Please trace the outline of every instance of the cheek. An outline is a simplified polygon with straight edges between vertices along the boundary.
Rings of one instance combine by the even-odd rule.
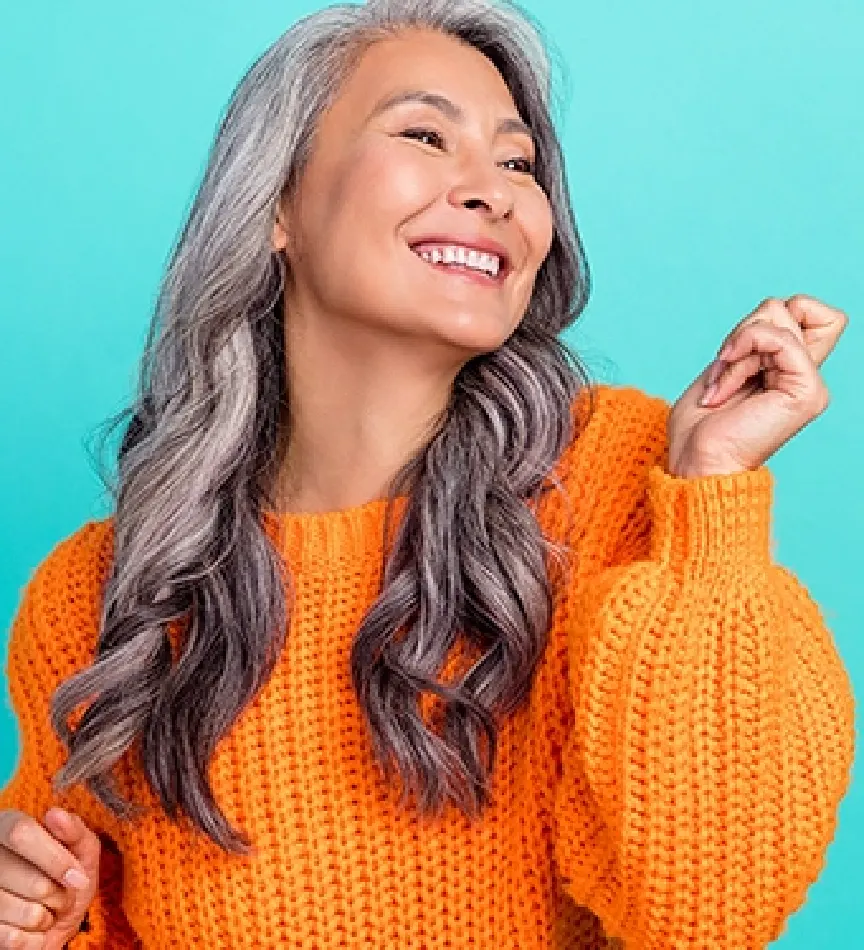
[[[523,217],[525,230],[530,246],[530,253],[538,269],[550,250],[554,234],[554,225],[551,206],[545,194],[537,187],[536,192],[526,203]]]
[[[430,195],[428,177],[420,173],[418,161],[400,161],[395,149],[373,144],[350,152],[311,185],[307,220],[311,238],[306,258],[309,280],[319,298],[337,311],[385,314],[397,308],[395,302],[401,302],[403,311],[405,295],[413,296],[416,277],[407,255],[411,252],[398,246],[403,225]]]
[[[391,237],[403,222],[432,202],[437,194],[435,178],[417,152],[386,140],[365,146],[362,151],[356,151],[344,168],[339,187],[334,191],[332,214],[347,217],[374,241],[376,236]]]

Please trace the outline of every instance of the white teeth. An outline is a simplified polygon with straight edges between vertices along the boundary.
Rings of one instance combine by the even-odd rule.
[[[458,264],[487,273],[493,276],[497,276],[500,266],[500,261],[497,255],[477,251],[476,249],[468,249],[463,246],[448,246],[434,247],[430,249],[417,252],[423,259],[430,263]]]

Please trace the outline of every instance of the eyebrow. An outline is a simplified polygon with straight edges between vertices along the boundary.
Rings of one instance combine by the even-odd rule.
[[[410,89],[397,92],[387,97],[376,105],[370,115],[369,120],[394,107],[406,102],[418,102],[437,109],[454,122],[461,123],[465,122],[465,113],[459,106],[443,95],[419,89]],[[501,119],[496,128],[496,134],[520,133],[526,135],[536,144],[536,139],[531,129],[521,118],[508,118]]]

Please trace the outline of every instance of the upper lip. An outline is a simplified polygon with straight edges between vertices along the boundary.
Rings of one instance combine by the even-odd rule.
[[[510,256],[505,246],[491,239],[480,237],[466,237],[450,234],[433,234],[411,239],[409,245],[412,249],[418,244],[458,245],[497,255],[500,262],[499,276],[508,273],[510,269]]]

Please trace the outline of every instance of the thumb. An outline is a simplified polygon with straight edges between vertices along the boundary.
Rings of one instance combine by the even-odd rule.
[[[77,932],[98,888],[101,842],[98,836],[75,814],[52,808],[45,815],[44,824],[52,835],[78,859],[89,879],[89,887],[84,890],[78,890],[70,887],[66,888],[68,903],[61,912],[55,912],[54,924],[44,937],[43,950],[64,950],[67,940]]]
[[[91,895],[98,885],[98,874],[101,852],[101,842],[97,834],[87,826],[78,815],[53,808],[45,814],[45,823],[51,832],[80,862],[91,883]]]

